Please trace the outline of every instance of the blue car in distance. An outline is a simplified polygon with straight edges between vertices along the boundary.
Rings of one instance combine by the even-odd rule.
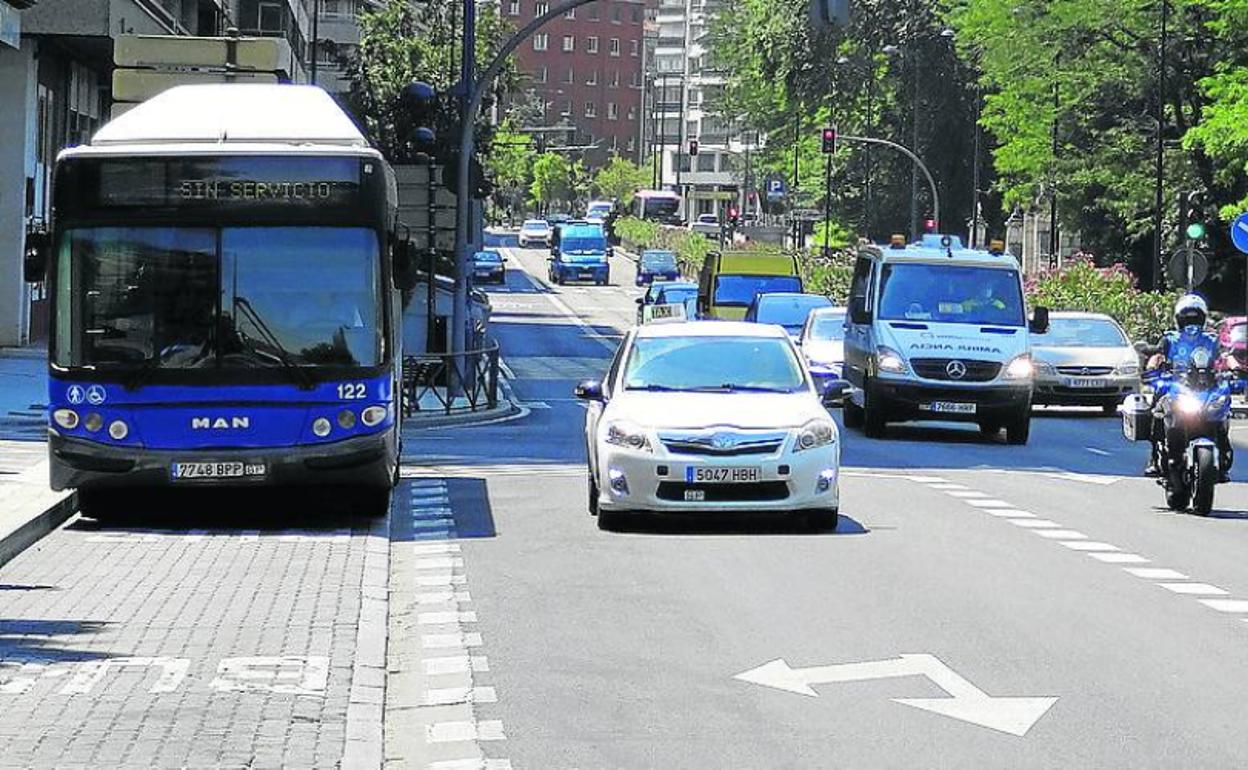
[[[791,292],[759,293],[748,309],[744,320],[750,322],[779,325],[783,327],[795,341],[799,339],[808,317],[813,310],[834,306],[827,296]]]
[[[563,284],[572,281],[592,281],[598,285],[607,285],[610,279],[609,259],[613,249],[609,246],[602,224],[576,221],[564,225],[557,230],[557,240],[551,250],[548,277],[552,283]]]
[[[649,285],[656,281],[674,281],[679,279],[680,273],[675,254],[667,250],[643,250],[637,265],[637,272],[635,282],[637,286]]]
[[[476,283],[490,282],[500,284],[505,284],[505,265],[506,260],[496,249],[484,249],[475,253],[473,260],[473,277]]]

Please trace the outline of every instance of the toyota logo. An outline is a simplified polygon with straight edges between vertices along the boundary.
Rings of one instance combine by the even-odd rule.
[[[716,449],[722,451],[730,449],[735,446],[735,441],[732,436],[724,434],[714,434],[711,439],[711,446]]]
[[[946,372],[950,379],[959,380],[965,377],[967,373],[967,367],[962,361],[954,360],[948,363],[946,367]]]

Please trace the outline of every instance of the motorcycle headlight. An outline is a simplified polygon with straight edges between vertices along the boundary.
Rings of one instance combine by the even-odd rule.
[[[1004,377],[1009,380],[1023,380],[1031,378],[1034,374],[1035,370],[1030,354],[1023,354],[1016,357],[1009,362],[1005,368]]]
[[[829,445],[836,441],[836,429],[834,424],[827,420],[813,420],[802,427],[798,432],[794,447],[795,452],[810,450]]]
[[[606,439],[607,443],[641,452],[652,452],[653,449],[648,437],[640,427],[634,424],[622,421],[608,424]]]
[[[1204,402],[1199,398],[1191,394],[1184,393],[1179,396],[1176,401],[1176,407],[1179,412],[1186,415],[1192,415],[1199,414],[1204,407]]]
[[[896,351],[886,346],[879,346],[877,349],[877,365],[880,371],[898,374],[904,374],[908,372],[908,367],[901,355]]]

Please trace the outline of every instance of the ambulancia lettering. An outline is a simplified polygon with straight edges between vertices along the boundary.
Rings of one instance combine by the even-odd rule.
[[[200,417],[192,418],[191,424],[193,429],[200,430],[215,430],[250,429],[250,418],[245,416],[235,416],[233,417]]]

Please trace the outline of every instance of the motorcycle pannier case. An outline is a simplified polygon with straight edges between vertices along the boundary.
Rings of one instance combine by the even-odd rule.
[[[1133,395],[1126,398],[1120,408],[1123,433],[1128,440],[1138,442],[1149,441],[1151,436],[1153,417],[1149,401],[1147,397],[1140,395]]]

